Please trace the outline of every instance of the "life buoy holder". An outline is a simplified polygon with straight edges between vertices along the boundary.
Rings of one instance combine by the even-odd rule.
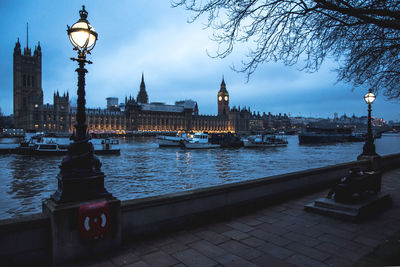
[[[82,238],[91,240],[92,239],[99,239],[103,237],[108,231],[110,227],[110,209],[108,203],[105,201],[100,201],[102,202],[91,203],[80,206],[78,220],[80,235]]]

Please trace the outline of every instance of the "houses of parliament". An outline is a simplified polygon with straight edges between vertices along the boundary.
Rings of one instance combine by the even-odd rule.
[[[286,125],[291,122],[286,115],[278,117],[270,114],[251,113],[249,108],[229,108],[230,97],[223,78],[217,95],[218,115],[214,116],[204,115],[199,115],[199,109],[197,103],[192,100],[177,101],[173,106],[157,102],[149,103],[149,98],[147,93],[143,73],[137,98],[131,97],[125,97],[124,103],[118,104],[118,98],[113,97],[107,98],[107,108],[103,109],[86,108],[88,131],[93,132],[121,132],[140,131],[147,132],[154,131],[161,132],[185,130],[190,131],[225,132],[247,133],[254,131],[276,126],[276,122]],[[27,45],[22,51],[19,38],[14,47],[13,62],[13,97],[14,127],[22,129],[49,132],[72,132],[76,121],[76,107],[71,105],[68,92],[60,94],[58,91],[53,94],[53,105],[43,103],[42,76],[42,53],[40,43],[35,46],[33,53]]]

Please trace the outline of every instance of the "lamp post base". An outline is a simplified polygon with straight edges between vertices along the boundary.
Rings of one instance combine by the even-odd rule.
[[[94,151],[92,143],[88,142],[88,138],[80,141],[76,141],[70,145],[68,154],[66,158],[64,158],[60,167],[61,172],[57,175],[58,185],[57,191],[50,197],[56,202],[61,203],[79,201],[85,201],[95,199],[112,197],[112,194],[107,191],[104,186],[104,174],[101,170],[101,163],[98,158],[94,155]]]
[[[368,168],[368,171],[379,171],[380,169],[380,161],[381,157],[377,154],[373,155],[370,155],[362,153],[357,158],[357,160],[365,160],[369,161],[370,164]]]
[[[59,173],[57,177],[58,183],[58,189],[51,197],[55,202],[60,203],[80,201],[85,201],[95,199],[112,197],[112,194],[107,191],[104,186],[104,176],[101,172],[100,174],[87,177],[65,178]]]

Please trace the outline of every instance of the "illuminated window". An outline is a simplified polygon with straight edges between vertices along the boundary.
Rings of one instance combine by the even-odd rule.
[[[39,125],[37,124],[34,125],[36,130],[37,129],[39,128]]]

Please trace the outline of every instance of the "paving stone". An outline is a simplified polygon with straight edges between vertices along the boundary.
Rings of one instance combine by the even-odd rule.
[[[261,222],[263,221],[258,220],[258,216],[253,215],[249,216],[248,216],[240,218],[237,220],[247,225],[252,226],[256,226],[264,222]]]
[[[249,234],[254,237],[258,238],[265,241],[268,241],[269,239],[273,234],[269,232],[264,231],[259,229],[252,231],[247,234]]]
[[[216,260],[220,257],[228,252],[222,248],[213,244],[209,242],[204,240],[199,240],[201,241],[192,242],[194,243],[189,244],[189,246],[202,254],[212,259]]]
[[[230,238],[235,240],[239,240],[249,237],[249,234],[241,232],[241,231],[236,230],[233,230],[225,232],[222,234]]]
[[[232,254],[227,253],[229,254],[225,254],[218,259],[218,262],[222,264],[223,266],[238,267],[249,267],[256,266],[256,265],[242,258]]]
[[[283,227],[277,224],[278,223],[272,224],[265,223],[260,225],[256,228],[276,235],[282,235],[291,231],[290,229]]]
[[[179,263],[177,260],[166,253],[162,251],[158,251],[156,252],[155,252],[142,256],[142,260],[146,262],[148,264],[153,267],[161,267],[170,266]]]
[[[318,224],[320,225],[314,226],[318,229],[323,231],[323,232],[338,236],[339,237],[346,239],[351,240],[356,236],[358,235],[358,234],[343,230],[335,228],[334,225],[332,226],[322,224]]]
[[[207,226],[207,228],[214,232],[222,234],[223,233],[228,231],[233,230],[233,228],[229,226],[228,226],[224,223],[218,223],[216,224],[215,224]]]
[[[281,246],[283,247],[292,242],[292,241],[280,236],[272,234],[268,239],[268,242],[272,243],[276,245]]]
[[[297,252],[314,259],[320,261],[324,261],[330,257],[330,254],[325,253],[313,248],[305,246],[299,243],[295,242],[292,243],[285,247],[291,250]]]
[[[193,234],[192,234],[185,232],[181,232],[172,238],[179,242],[183,244],[187,244],[200,240],[200,238]]]
[[[263,254],[263,255],[259,257],[252,260],[250,260],[258,266],[267,266],[286,267],[294,267],[295,265],[279,259],[267,254]]]
[[[327,265],[318,261],[312,259],[306,256],[299,254],[295,254],[287,259],[286,261],[293,264],[298,266],[302,266],[307,267],[307,266],[314,267],[325,267],[329,265]]]
[[[304,227],[309,228],[315,225],[319,224],[320,223],[316,220],[312,220],[308,219],[298,216],[296,216],[296,225],[298,225],[300,227]]]
[[[258,220],[271,224],[278,222],[279,220],[280,219],[268,216],[261,216],[263,217],[259,217]]]
[[[173,254],[173,256],[180,260],[182,263],[188,266],[192,266],[194,267],[198,266],[200,267],[213,266],[217,264],[215,261],[207,257],[192,249],[187,249]]]
[[[284,203],[280,204],[278,204],[270,207],[269,210],[273,211],[277,211],[280,212],[288,209],[288,207],[284,205]]]
[[[328,260],[324,261],[324,263],[332,267],[349,267],[353,266],[353,265],[352,261],[346,260],[336,257],[330,257]]]
[[[269,209],[264,209],[266,210],[261,210],[256,213],[260,214],[262,216],[266,216],[274,218],[277,218],[282,216],[286,214],[282,214],[280,211],[276,211]]]
[[[161,247],[160,248],[160,249],[168,254],[177,253],[175,252],[181,251],[187,249],[187,246],[182,244],[182,243],[175,241],[172,242],[167,244]]]
[[[337,228],[351,232],[359,232],[361,228],[359,224],[351,223],[352,222],[348,222],[340,224],[339,225],[338,223]]]
[[[228,251],[247,260],[251,260],[252,259],[260,256],[263,254],[262,252],[243,244],[237,241],[232,240],[224,243],[220,245],[220,247],[227,251]]]
[[[123,267],[152,267],[146,263],[147,262],[141,261],[137,261],[139,262],[132,263],[125,266]]]
[[[257,249],[269,254],[275,257],[280,259],[284,259],[294,254],[294,252],[285,248],[281,247],[271,243],[266,243],[261,246],[257,248]]]
[[[158,250],[156,247],[146,242],[147,243],[139,243],[132,245],[129,249],[129,251],[133,253],[134,255],[139,256],[140,256],[154,252]]]
[[[293,208],[282,211],[283,213],[294,216],[297,216],[305,212],[303,209],[305,208],[302,206],[298,206],[297,208]]]
[[[255,230],[248,233],[253,236],[264,241],[273,243],[279,246],[285,246],[291,242],[293,242],[292,241],[274,234],[260,230]]]
[[[319,240],[334,244],[340,247],[347,248],[347,249],[356,250],[360,248],[361,246],[361,245],[349,240],[342,238],[336,236],[331,234],[324,234],[320,236],[319,235],[318,240]]]
[[[295,241],[309,247],[313,247],[321,243],[321,241],[317,239],[297,233],[293,232],[290,232],[283,235],[282,236],[287,239],[293,241]]]
[[[161,238],[153,241],[152,244],[153,245],[159,247],[161,247],[172,242],[174,242],[174,239],[173,239],[169,237],[164,237],[166,238]]]
[[[247,225],[237,221],[234,221],[227,224],[227,225],[239,231],[243,232],[247,232],[251,231],[255,229],[254,227],[251,227]]]
[[[239,241],[247,245],[255,248],[260,246],[266,243],[262,240],[255,237],[250,237],[245,239],[243,239]]]
[[[316,238],[325,233],[321,231],[316,229],[313,227],[305,227],[301,225],[295,225],[292,227],[290,227],[291,232],[301,233],[301,234],[309,237]]]
[[[127,264],[139,261],[139,257],[128,251],[123,251],[111,258],[111,260],[116,266],[120,266],[127,265]]]
[[[210,230],[206,230],[201,232],[196,233],[196,235],[202,239],[206,240],[214,244],[219,244],[227,241],[231,238],[229,237],[215,232]]]
[[[348,249],[342,248],[335,245],[331,243],[323,242],[322,243],[315,247],[315,249],[317,249],[321,251],[332,255],[341,258],[354,261],[354,262],[358,260],[362,255],[362,253],[357,253]]]
[[[383,238],[380,240],[378,240],[364,236],[358,236],[352,240],[358,243],[371,247],[375,247],[381,243]]]

